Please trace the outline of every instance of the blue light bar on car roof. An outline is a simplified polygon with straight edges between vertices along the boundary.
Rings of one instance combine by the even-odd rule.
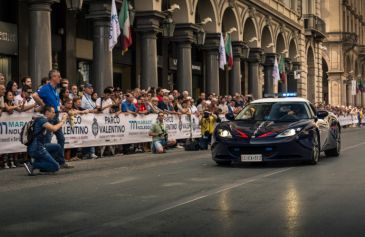
[[[289,92],[287,93],[281,93],[280,92],[279,97],[297,97],[297,93],[295,92]]]

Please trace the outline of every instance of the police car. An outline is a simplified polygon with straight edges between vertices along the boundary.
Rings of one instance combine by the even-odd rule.
[[[219,165],[227,165],[233,162],[255,162],[278,161],[286,161],[290,160],[305,161],[311,164],[317,164],[320,154],[322,151],[328,156],[339,156],[341,148],[341,127],[336,117],[333,113],[326,111],[317,111],[315,107],[307,100],[299,97],[288,97],[286,98],[267,98],[255,100],[249,104],[235,117],[228,115],[226,117],[229,121],[220,123],[215,130],[212,139],[212,158]]]

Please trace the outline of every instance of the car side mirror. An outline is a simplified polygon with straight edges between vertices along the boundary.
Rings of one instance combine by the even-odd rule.
[[[234,119],[234,114],[232,113],[227,113],[225,116],[226,119],[230,121],[233,121]]]
[[[318,117],[317,116],[313,116],[314,121],[317,122],[318,121]]]
[[[318,111],[317,114],[317,118],[322,119],[323,119],[328,116],[329,113],[326,111]]]

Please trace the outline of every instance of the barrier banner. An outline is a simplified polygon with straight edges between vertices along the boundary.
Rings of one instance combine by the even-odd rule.
[[[134,116],[132,115],[121,114],[118,116],[111,114],[87,114],[85,115],[78,115],[74,116],[73,121],[68,120],[62,128],[65,136],[65,148],[88,147],[110,145],[139,143],[152,141],[152,139],[148,134],[150,128],[157,118],[157,114],[141,115]],[[31,120],[32,116],[39,116],[31,113],[15,113],[11,115],[3,113],[0,119],[0,154],[8,153],[25,152],[27,147],[19,142],[20,132],[24,124]],[[199,118],[194,115],[190,116],[186,115],[165,115],[165,123],[170,137],[177,139],[196,138],[201,136],[200,133]],[[52,142],[56,142],[55,135]]]
[[[355,125],[359,123],[359,117],[358,119],[357,115],[351,115],[343,116],[345,115],[340,115],[339,117],[338,115],[338,120],[341,126],[346,126],[355,124]],[[361,124],[365,123],[365,121],[363,118],[361,121]]]

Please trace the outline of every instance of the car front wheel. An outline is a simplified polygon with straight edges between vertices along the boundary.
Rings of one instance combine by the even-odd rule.
[[[311,157],[310,164],[315,165],[318,163],[320,154],[320,148],[318,134],[316,133],[314,133],[312,143],[313,141],[312,153]]]

